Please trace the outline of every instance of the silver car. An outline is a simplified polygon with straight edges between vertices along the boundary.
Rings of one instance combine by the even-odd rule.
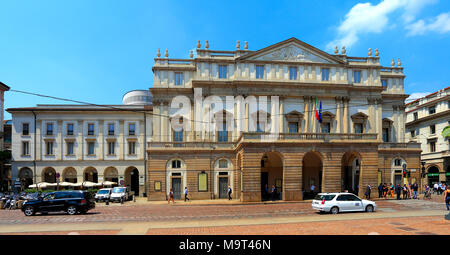
[[[374,212],[376,209],[376,203],[372,201],[362,199],[351,193],[319,193],[313,200],[312,204],[312,208],[321,212],[331,212],[332,214],[336,214],[340,212],[353,212],[357,211],[366,212]]]

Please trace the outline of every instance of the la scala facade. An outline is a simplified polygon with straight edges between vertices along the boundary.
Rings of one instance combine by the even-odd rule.
[[[295,38],[291,38],[256,51],[249,51],[247,41],[242,48],[238,40],[235,51],[211,50],[208,40],[203,46],[198,40],[196,52],[191,51],[188,59],[169,58],[168,49],[162,57],[159,48],[153,65],[154,85],[150,90],[153,96],[152,138],[147,147],[148,191],[148,200],[165,200],[171,189],[177,198],[182,198],[186,187],[191,199],[211,199],[228,198],[228,188],[232,190],[231,197],[244,202],[277,199],[292,201],[307,199],[319,192],[350,191],[362,196],[369,184],[374,194],[380,183],[420,183],[420,144],[405,141],[405,111],[404,74],[400,59],[392,62],[390,67],[385,67],[380,64],[379,50],[369,50],[367,57],[347,57],[345,47],[335,49],[334,54],[327,53]],[[402,170],[405,166],[411,176],[402,176]]]

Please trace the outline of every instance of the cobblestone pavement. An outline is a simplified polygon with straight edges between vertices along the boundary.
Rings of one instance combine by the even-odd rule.
[[[54,225],[56,230],[68,226],[62,231],[43,231],[44,234],[127,234],[246,234],[359,234],[366,234],[370,233],[379,234],[450,234],[449,221],[445,221],[442,216],[418,217],[406,217],[404,213],[417,212],[418,216],[428,216],[426,212],[441,212],[444,216],[445,204],[437,198],[431,201],[427,200],[377,200],[377,212],[369,215],[384,217],[380,219],[369,219],[366,213],[358,213],[340,214],[339,218],[329,218],[330,215],[318,215],[311,207],[311,202],[292,203],[250,204],[252,205],[234,204],[213,205],[178,202],[174,205],[128,202],[123,205],[117,204],[110,205],[98,204],[95,209],[84,215],[69,216],[63,213],[51,213],[47,215],[38,214],[32,217],[27,217],[19,210],[0,210],[0,232],[10,234],[16,232],[23,234],[38,231]],[[404,216],[395,218],[390,219],[388,215],[397,213]],[[305,219],[304,222],[286,223],[292,220]],[[195,222],[195,224],[183,224],[187,222]],[[365,219],[357,219],[364,215]],[[285,221],[275,221],[281,218]],[[140,222],[148,225],[136,224]],[[89,223],[92,228],[88,229]]]

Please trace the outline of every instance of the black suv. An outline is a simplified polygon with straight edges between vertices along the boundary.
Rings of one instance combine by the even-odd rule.
[[[49,193],[42,197],[41,196],[36,199],[28,200],[24,202],[21,209],[26,216],[31,216],[38,212],[44,213],[60,211],[66,211],[70,215],[75,215],[77,212],[85,214],[88,210],[95,208],[95,201],[94,197],[90,192],[84,191],[59,191],[55,192]]]

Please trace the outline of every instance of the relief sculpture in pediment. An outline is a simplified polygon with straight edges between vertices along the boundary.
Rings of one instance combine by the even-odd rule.
[[[311,62],[329,62],[325,60],[318,57],[314,55],[309,52],[295,46],[291,45],[274,51],[266,55],[261,56],[258,60],[269,60],[267,61],[276,60],[292,61]]]

